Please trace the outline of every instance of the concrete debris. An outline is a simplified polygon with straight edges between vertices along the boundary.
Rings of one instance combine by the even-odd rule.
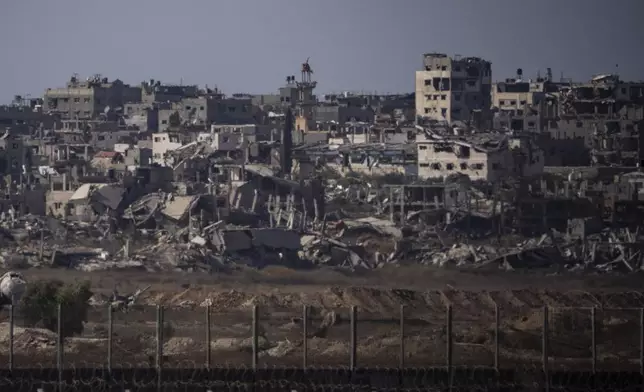
[[[365,179],[352,178],[350,185],[341,185],[338,181],[330,182],[326,200],[330,204],[337,202],[344,206],[332,215],[336,222],[326,222],[327,234],[340,227],[345,230],[336,233],[335,237],[307,235],[301,239],[307,257],[317,259],[319,263],[357,267],[378,268],[388,264],[417,263],[442,267],[519,269],[524,268],[555,268],[559,270],[636,271],[643,268],[644,259],[641,254],[644,238],[639,234],[639,225],[623,214],[615,216],[616,210],[607,204],[605,210],[597,210],[588,194],[589,183],[560,180],[554,182],[554,189],[544,181],[528,186],[529,195],[520,194],[521,189],[509,185],[506,189],[458,180],[454,182],[393,185],[375,187]],[[357,263],[352,263],[349,255],[355,243],[349,237],[353,231],[370,231],[371,239],[362,238],[363,248],[374,250],[370,254],[356,253],[361,256]],[[631,208],[641,202],[629,198],[634,194],[625,183],[621,187],[612,191],[619,195],[610,201],[615,206]],[[610,213],[609,218],[621,222],[613,227],[606,226],[606,212]],[[363,218],[349,220],[348,216],[372,214]],[[349,212],[346,200],[356,204]],[[389,220],[375,217],[389,214]]]
[[[644,217],[643,177],[637,173],[611,173],[612,183],[599,169],[585,176],[548,174],[534,177],[511,177],[493,182],[474,180],[463,174],[419,181],[394,171],[376,175],[359,174],[355,171],[333,171],[333,162],[324,162],[325,151],[298,147],[292,160],[299,161],[298,171],[282,172],[291,165],[277,160],[281,156],[268,144],[266,154],[277,163],[250,163],[247,150],[240,156],[215,151],[209,143],[192,142],[165,154],[173,165],[155,167],[104,182],[88,178],[72,187],[63,175],[62,190],[49,191],[49,212],[32,215],[10,205],[0,213],[0,262],[4,268],[16,271],[33,267],[72,268],[87,271],[124,269],[148,271],[171,271],[225,273],[238,268],[262,268],[273,264],[292,268],[339,267],[353,270],[383,268],[391,265],[416,264],[446,268],[498,268],[508,270],[527,268],[633,272],[643,269],[643,237],[639,229]],[[385,164],[385,144],[368,144],[356,149],[345,146],[332,154],[379,155],[376,165]],[[467,146],[457,139],[454,145],[436,147],[455,154]],[[127,305],[131,302],[128,296],[115,301]]]
[[[149,289],[151,286],[147,286],[146,288],[140,289],[133,293],[128,295],[119,295],[115,289],[109,301],[114,311],[126,311],[134,306],[139,296]]]
[[[302,68],[302,80],[288,75],[285,89],[275,96],[228,95],[216,88],[168,85],[152,79],[135,86],[95,75],[83,81],[74,74],[63,88],[48,88],[43,98],[16,97],[11,105],[0,106],[0,151],[3,161],[0,185],[0,262],[5,269],[72,268],[87,271],[115,270],[228,272],[232,268],[260,268],[273,264],[295,268],[316,266],[370,269],[409,263],[458,268],[493,266],[509,269],[561,266],[566,269],[639,271],[643,262],[639,227],[644,220],[643,125],[644,89],[640,82],[626,82],[615,74],[601,74],[584,83],[554,83],[551,73],[534,81],[521,75],[492,85],[485,82],[491,63],[476,57],[449,58],[444,53],[425,54],[423,69],[437,77],[417,81],[424,90],[447,92],[423,96],[427,107],[417,114],[416,94],[327,94],[323,99],[310,101],[316,87],[308,61]],[[484,95],[475,102],[463,98],[462,111],[438,110],[437,101],[464,87],[462,78],[444,78],[439,70],[453,63],[467,76],[466,90]],[[94,102],[93,90],[99,88],[110,97],[109,104]],[[75,102],[92,103],[84,111],[68,102],[71,93]],[[299,90],[298,97],[284,97],[282,92]]]

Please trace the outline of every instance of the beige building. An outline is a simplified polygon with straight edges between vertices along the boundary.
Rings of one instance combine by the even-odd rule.
[[[492,109],[495,114],[495,128],[504,128],[519,131],[540,131],[546,129],[549,121],[556,119],[558,115],[556,94],[559,86],[551,82],[549,70],[547,78],[538,78],[534,80],[522,78],[522,69],[517,69],[517,78],[507,79],[503,82],[494,83],[492,90]]]
[[[491,63],[480,58],[474,57],[449,57],[445,54],[437,53],[428,53],[423,56],[423,69],[416,72],[415,82],[416,116],[422,118],[434,120],[443,120],[449,123],[456,121],[472,122],[479,126],[485,126],[489,118],[491,82]]]
[[[141,88],[128,86],[119,80],[110,81],[106,78],[96,75],[82,82],[75,74],[70,79],[66,86],[62,88],[49,88],[45,91],[43,99],[44,103],[44,111],[59,114],[65,119],[92,119],[105,112],[108,107],[113,110],[123,106],[127,102],[141,101]]]
[[[494,182],[513,175],[532,176],[543,173],[544,163],[543,151],[528,139],[520,138],[496,137],[483,136],[467,140],[454,138],[450,139],[428,139],[423,135],[417,138],[418,156],[418,176],[423,179],[432,178],[444,178],[454,174],[463,174],[474,180],[480,180]]]

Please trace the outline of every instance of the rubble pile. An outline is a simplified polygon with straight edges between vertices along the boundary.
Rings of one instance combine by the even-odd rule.
[[[609,185],[569,176],[568,181],[552,176],[536,181],[507,181],[495,184],[470,181],[467,177],[455,175],[439,180],[415,182],[394,174],[372,178],[355,174],[325,179],[313,177],[296,181],[266,165],[252,164],[235,166],[219,156],[216,162],[221,177],[227,171],[226,181],[181,182],[158,188],[146,188],[117,183],[83,184],[71,193],[64,216],[20,214],[12,208],[0,214],[0,262],[5,269],[17,270],[44,266],[92,271],[118,269],[228,273],[238,268],[261,268],[275,264],[289,268],[336,267],[351,269],[375,269],[393,265],[422,265],[446,268],[496,268],[507,270],[530,268],[552,268],[577,271],[639,271],[643,266],[640,206],[638,184],[644,183],[642,176],[626,175]],[[196,144],[174,152],[178,161],[200,168],[208,154]]]

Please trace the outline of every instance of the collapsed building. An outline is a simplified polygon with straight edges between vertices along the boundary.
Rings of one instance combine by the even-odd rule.
[[[642,148],[644,129],[642,129],[644,117],[644,83],[627,83],[620,81],[617,75],[605,74],[594,77],[589,83],[571,86],[561,91],[561,118],[573,122],[576,128],[581,128],[586,132],[582,135],[591,151],[591,161],[593,165],[639,166],[644,158]]]
[[[36,102],[31,113],[58,117],[53,126],[41,125],[27,137],[16,129],[0,136],[0,163],[5,175],[0,206],[4,251],[0,256],[6,266],[49,265],[61,268],[136,268],[148,270],[173,269],[214,272],[242,266],[261,267],[270,263],[297,267],[323,264],[367,269],[408,262],[439,265],[520,267],[527,260],[573,268],[637,270],[640,266],[638,223],[642,218],[642,174],[621,166],[640,166],[642,84],[621,82],[615,75],[598,76],[586,85],[553,81],[550,69],[546,78],[525,79],[520,69],[515,78],[491,84],[491,63],[480,58],[428,53],[423,58],[423,67],[416,75],[415,95],[329,94],[322,103],[314,94],[313,70],[308,61],[301,64],[301,77],[288,76],[278,96],[239,94],[227,96],[217,89],[167,85],[153,79],[136,87],[94,76],[83,83],[75,76],[65,89],[49,89],[41,106]],[[552,168],[592,161],[596,169],[565,172]]]

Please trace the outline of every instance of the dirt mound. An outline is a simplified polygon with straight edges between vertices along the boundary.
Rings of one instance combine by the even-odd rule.
[[[419,291],[400,289],[386,289],[363,287],[335,287],[319,288],[311,287],[293,288],[287,287],[241,291],[236,289],[221,291],[213,291],[202,288],[188,288],[179,293],[157,292],[151,290],[142,302],[152,305],[160,304],[169,307],[190,305],[199,306],[210,304],[214,312],[245,311],[257,305],[267,310],[292,310],[301,309],[304,304],[314,308],[333,309],[348,309],[353,306],[358,307],[360,313],[387,316],[395,316],[399,314],[400,305],[404,305],[409,312],[420,314],[444,313],[447,305],[451,304],[455,311],[461,314],[493,314],[496,306],[506,315],[513,314],[512,318],[520,319],[518,312],[523,312],[533,318],[537,316],[534,311],[546,306],[554,308],[575,307],[644,307],[644,295],[636,292],[614,293],[591,293],[580,291],[563,292],[559,291],[531,290],[472,291],[453,290],[431,291]]]
[[[53,332],[45,329],[31,328],[24,328],[15,326],[14,329],[14,350],[18,351],[35,350],[44,350],[54,348],[56,344],[57,335]],[[10,339],[9,332],[9,323],[0,323],[0,350],[5,351],[9,349],[9,343]]]
[[[405,305],[410,309],[436,310],[445,308],[445,302],[442,294],[435,292],[426,293],[408,290],[384,289],[357,287],[344,288],[334,287],[319,290],[309,290],[298,292],[290,292],[280,289],[274,289],[267,292],[244,292],[237,290],[215,292],[189,288],[176,295],[161,292],[151,292],[141,301],[149,305],[161,304],[165,306],[186,306],[187,304],[210,305],[215,312],[221,312],[250,309],[255,305],[268,309],[301,309],[304,304],[314,308],[335,309],[348,309],[353,306],[357,306],[361,312],[379,314],[398,314],[401,305]]]

